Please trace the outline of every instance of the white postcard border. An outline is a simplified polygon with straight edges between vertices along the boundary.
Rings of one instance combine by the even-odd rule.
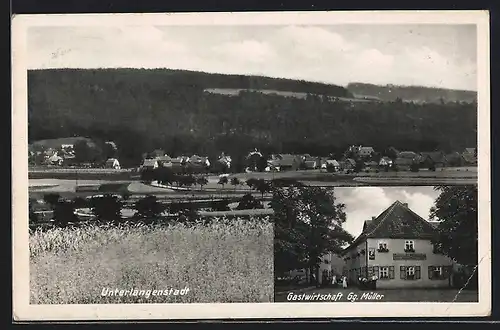
[[[491,251],[490,132],[489,16],[487,11],[399,11],[367,12],[311,12],[217,13],[147,14],[89,14],[67,15],[19,15],[13,17],[12,26],[13,73],[12,78],[13,103],[12,116],[12,165],[13,301],[14,319],[18,321],[55,320],[118,320],[185,319],[318,318],[355,317],[435,317],[458,316],[487,316],[491,310]],[[242,303],[220,304],[125,304],[93,305],[29,305],[29,268],[28,199],[27,125],[27,85],[26,36],[29,26],[115,26],[120,24],[127,25],[153,24],[158,25],[282,25],[363,24],[476,24],[478,39],[478,144],[479,165],[478,172],[479,204],[479,303],[422,303],[358,302],[354,305],[350,303]]]

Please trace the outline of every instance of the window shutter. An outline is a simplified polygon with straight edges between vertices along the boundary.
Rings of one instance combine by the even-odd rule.
[[[420,266],[416,266],[415,269],[415,279],[417,279],[417,280],[421,278],[421,268]]]
[[[405,266],[400,266],[400,279],[405,279],[406,277]]]
[[[389,269],[389,279],[394,279],[395,277],[395,273],[394,275],[395,271],[394,266],[390,266]]]
[[[379,278],[380,278],[379,269],[379,267],[378,266],[374,266],[373,269],[373,271],[374,275],[378,277]]]
[[[433,279],[433,266],[428,266],[428,277],[429,279]]]

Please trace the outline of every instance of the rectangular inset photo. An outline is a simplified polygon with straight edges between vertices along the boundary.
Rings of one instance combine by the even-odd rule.
[[[438,302],[447,303],[479,301],[478,232],[478,190],[476,185],[463,186],[359,187],[325,188],[317,187],[281,188],[279,213],[275,213],[275,302]]]

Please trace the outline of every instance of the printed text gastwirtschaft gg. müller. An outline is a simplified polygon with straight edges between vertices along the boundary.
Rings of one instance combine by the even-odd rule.
[[[374,292],[367,292],[360,294],[352,292],[346,294],[340,293],[342,292],[334,293],[323,294],[317,293],[299,293],[289,292],[287,296],[287,301],[347,301],[351,302],[362,301],[380,301],[384,299],[384,295]]]

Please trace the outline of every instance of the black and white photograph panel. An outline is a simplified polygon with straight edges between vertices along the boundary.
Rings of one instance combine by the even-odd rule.
[[[280,207],[282,212],[275,212],[275,302],[478,302],[478,189],[474,184],[469,186],[351,187],[324,188],[318,187],[282,188],[276,199],[286,196],[286,207]]]
[[[255,176],[265,179],[280,178],[298,180],[313,185],[388,185],[477,184],[477,33],[475,25],[354,25],[180,26],[143,25],[139,26],[83,26],[31,27],[27,34],[29,53],[28,89],[30,178],[34,185],[66,184],[58,180],[76,177],[99,180],[98,170],[110,179],[127,181],[139,178],[153,182],[154,187],[135,188],[141,192],[166,191],[173,182],[158,179],[151,170],[159,166],[208,179],[197,182],[192,175],[181,183],[182,188],[197,186],[201,192],[230,193],[247,187],[232,184]]]

